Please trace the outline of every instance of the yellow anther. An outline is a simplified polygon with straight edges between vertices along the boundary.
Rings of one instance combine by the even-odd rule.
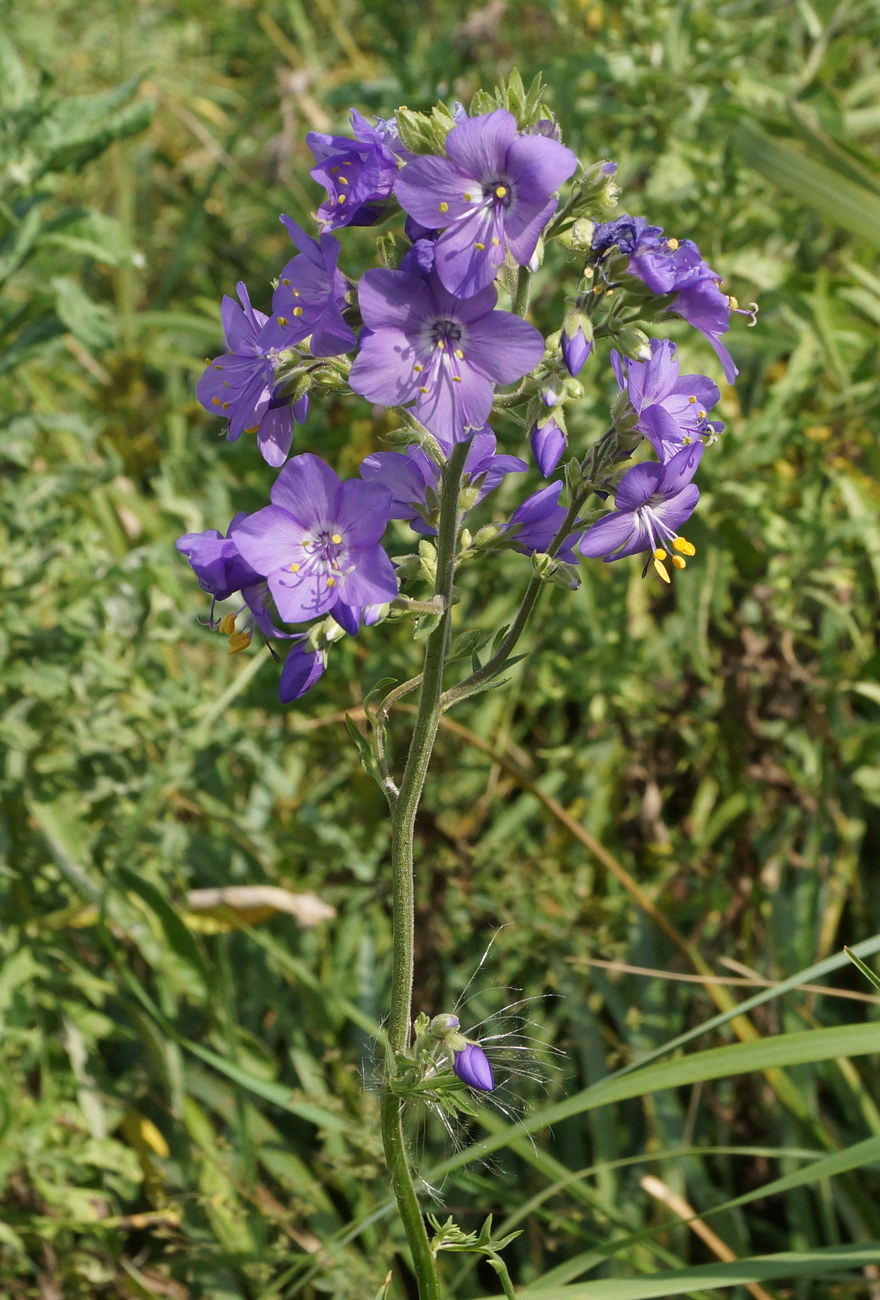
[[[300,306],[296,306],[293,310],[293,315],[296,317],[301,317],[303,314],[303,308]]]
[[[430,389],[426,386],[421,386],[420,388],[420,392],[424,394],[428,394]]]
[[[311,540],[308,536],[302,539],[301,544],[304,548],[308,548],[311,544]]]
[[[339,180],[339,184],[347,186],[349,183],[346,177],[340,175]]]
[[[445,345],[443,340],[437,340],[437,348],[441,350],[443,350]]]
[[[299,297],[300,296],[300,292],[298,289],[294,289],[293,292],[295,297]]]
[[[464,200],[468,202],[472,201],[472,193],[468,192],[464,194]]]
[[[500,239],[496,236],[492,236],[492,242],[493,246],[498,247],[500,243]]]
[[[694,395],[692,395],[688,397],[688,402],[691,404],[696,404],[698,398]]]
[[[340,169],[339,166],[333,166],[331,169],[331,174],[338,174]]]
[[[659,561],[664,561],[667,557],[667,552],[661,547],[656,547],[652,553],[654,558]]]
[[[352,162],[347,160],[344,160],[342,164],[344,166],[348,166],[348,167],[352,166]]]
[[[236,654],[247,648],[251,644],[252,634],[249,632],[242,631],[235,633],[229,637],[229,654]]]
[[[453,382],[456,382],[461,383],[462,381],[462,377],[460,376],[453,376]]]
[[[679,536],[673,542],[674,549],[688,556],[694,556],[696,552],[695,546],[683,537]]]
[[[224,388],[225,387],[229,388],[231,387],[228,381],[223,381]]]
[[[736,311],[738,309],[739,305],[738,301],[736,297],[731,294],[728,298],[729,304],[732,311]]]
[[[347,196],[343,193],[338,196],[337,202],[341,205],[346,201]]]
[[[283,326],[287,326],[289,322],[287,318],[279,315],[278,320],[279,324]]]
[[[667,246],[670,250],[675,251],[679,248],[679,241],[674,238],[668,238],[667,241]]]
[[[217,405],[221,405],[221,400],[218,396],[214,396],[212,400],[213,404]]]
[[[340,534],[334,533],[331,537],[331,541],[335,544],[339,544],[342,542],[342,538]]]
[[[289,571],[295,573],[300,571],[300,564],[293,562],[289,567]]]
[[[228,401],[222,403],[222,408],[224,411],[228,409],[230,404]]]
[[[606,299],[614,295],[614,290],[610,288],[606,291],[605,295]]]
[[[441,213],[447,212],[449,205],[445,202],[441,202],[439,205],[439,209]]]
[[[236,614],[228,611],[222,618],[219,625],[219,630],[223,635],[228,636],[235,630]]]
[[[212,365],[212,361],[211,358],[206,358],[206,364],[210,366]]]
[[[599,285],[594,286],[592,291],[594,295],[601,295],[604,291],[603,286]]]
[[[682,438],[682,446],[688,446],[692,444],[693,440],[689,435],[684,435]]]
[[[703,419],[707,418],[707,411],[701,408],[698,412],[698,418]]]
[[[659,560],[655,558],[653,562],[653,567],[663,581],[670,585],[671,580],[667,571],[663,563]]]
[[[244,432],[250,434],[254,434],[258,432],[259,425],[255,425],[249,427],[244,430]]]
[[[481,251],[485,251],[485,245],[479,242],[475,242],[474,246],[477,250]]]
[[[329,587],[334,587],[336,584],[336,579],[332,577],[328,577],[325,584]]]
[[[672,557],[672,565],[678,570],[682,570],[686,568],[686,561],[680,556],[676,555]]]
[[[291,282],[289,278],[284,278],[281,280],[281,284],[285,286],[289,286]]]
[[[414,370],[418,373],[422,372],[424,368],[421,364],[416,363],[414,366]]]
[[[460,349],[456,349],[456,357],[460,359],[464,359],[464,354],[462,350]]]
[[[218,364],[213,367],[218,371],[222,371],[222,366]]]
[[[495,192],[498,198],[502,198],[506,196],[507,192],[507,188],[502,185],[498,185]]]

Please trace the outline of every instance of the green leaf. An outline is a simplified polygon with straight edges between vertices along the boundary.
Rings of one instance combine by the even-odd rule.
[[[664,1297],[687,1294],[705,1288],[727,1287],[782,1278],[802,1278],[846,1268],[855,1269],[876,1263],[880,1255],[880,1240],[854,1245],[824,1247],[805,1251],[794,1251],[684,1269],[677,1269],[646,1277],[603,1280],[550,1288],[526,1288],[516,1293],[524,1300],[660,1300]],[[504,1296],[493,1296],[488,1300],[504,1300]]]
[[[747,162],[774,184],[780,187],[806,207],[817,212],[833,225],[840,226],[875,246],[880,244],[880,197],[869,189],[766,135],[751,123],[743,122],[732,133],[733,144]]]
[[[82,344],[91,349],[102,350],[110,346],[114,339],[114,329],[107,310],[94,303],[77,281],[67,276],[58,276],[51,281],[55,292],[55,303],[58,316],[67,328]]]
[[[846,946],[843,950],[862,975],[876,988],[880,991],[880,978],[858,957]]]
[[[148,880],[125,867],[119,866],[114,874],[129,891],[137,895],[156,916],[160,923],[169,947],[183,964],[192,982],[192,993],[200,999],[208,998],[212,980],[211,971],[192,933],[174,907],[168,902],[159,889]]]
[[[136,94],[141,78],[137,77],[111,90],[90,95],[68,97],[55,103],[26,141],[39,161],[34,180],[48,172],[70,169],[79,170],[89,161],[103,152],[112,142],[142,132],[149,126],[152,116],[152,105],[146,101],[130,102]]]

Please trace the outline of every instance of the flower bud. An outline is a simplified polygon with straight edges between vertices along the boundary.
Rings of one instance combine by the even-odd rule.
[[[649,337],[640,329],[633,327],[626,327],[615,335],[615,341],[621,352],[631,360],[644,362],[652,360],[652,351]]]
[[[541,474],[546,478],[552,474],[560,462],[566,446],[566,436],[554,417],[550,416],[542,426],[535,424],[530,435],[530,445]]]
[[[566,366],[573,377],[579,373],[591,352],[593,340],[593,326],[589,318],[582,312],[570,311],[564,319],[561,340],[561,349]]]
[[[479,1091],[490,1092],[494,1090],[494,1077],[489,1061],[482,1049],[477,1044],[469,1043],[461,1050],[456,1052],[453,1068],[454,1072],[466,1085]]]

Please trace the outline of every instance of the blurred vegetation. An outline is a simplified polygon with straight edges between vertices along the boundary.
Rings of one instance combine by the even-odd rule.
[[[650,1172],[702,1215],[750,1192],[751,1202],[709,1220],[737,1257],[880,1238],[880,1140],[854,1162],[863,1168],[761,1196],[762,1186],[836,1150],[880,1138],[876,1067],[877,998],[852,968],[819,982],[863,998],[792,992],[699,1039],[697,1049],[823,1027],[864,1027],[861,1051],[763,1073],[707,1075],[537,1129],[543,1110],[731,1008],[740,988],[679,977],[780,980],[880,931],[880,686],[878,682],[880,226],[880,14],[870,2],[662,0],[491,0],[483,9],[432,0],[232,0],[224,5],[5,0],[0,48],[0,366],[2,537],[0,872],[0,1292],[11,1297],[373,1297],[394,1264],[393,1300],[407,1296],[376,1127],[376,1024],[386,1004],[389,942],[384,806],[347,739],[341,717],[379,677],[411,675],[413,646],[387,627],[339,648],[323,681],[297,707],[281,709],[267,651],[236,659],[197,620],[208,611],[173,539],[264,504],[269,480],[253,444],[221,442],[193,396],[204,358],[219,348],[219,297],[243,277],[262,306],[287,247],[278,212],[304,220],[316,202],[305,132],[345,129],[348,106],[381,113],[469,95],[518,65],[526,79],[542,68],[569,144],[583,157],[618,160],[624,207],[695,240],[741,301],[760,300],[759,326],[731,335],[741,379],[721,402],[727,431],[702,466],[696,559],[668,592],[640,579],[638,567],[585,565],[579,593],[552,591],[511,684],[462,707],[442,732],[419,829],[417,1009],[451,1010],[472,978],[461,1020],[511,1048],[497,1099],[506,1113],[535,1116],[536,1145],[511,1140],[487,1161],[430,1176],[453,1146],[435,1118],[421,1122],[416,1142],[441,1215],[476,1229],[486,1213],[526,1230],[504,1253],[518,1284],[636,1276],[717,1257],[641,1179]],[[366,405],[317,408],[298,442],[350,471],[382,437]],[[337,915],[310,927],[283,913],[194,910],[192,889],[265,884],[320,897]],[[461,626],[507,622],[529,569],[518,556],[465,594]],[[878,1282],[839,1267],[834,1277],[782,1278],[776,1293],[808,1299],[864,1294]],[[577,268],[556,259],[543,270],[533,311],[546,330],[559,316]],[[451,1255],[450,1288],[461,1298],[498,1291],[496,1275]],[[604,379],[570,422],[577,448],[604,429]],[[682,326],[684,369],[718,370],[709,349]],[[368,264],[370,232],[344,231],[347,268]],[[498,1128],[492,1111],[457,1143]],[[498,426],[507,450],[522,435]]]

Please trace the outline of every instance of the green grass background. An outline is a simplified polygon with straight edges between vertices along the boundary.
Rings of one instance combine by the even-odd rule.
[[[695,559],[666,592],[626,565],[583,564],[580,592],[551,591],[509,685],[462,706],[441,738],[418,829],[417,1010],[451,1010],[471,978],[463,1026],[512,1036],[496,1110],[450,1136],[431,1115],[419,1118],[413,1140],[438,1213],[475,1230],[486,1214],[524,1231],[504,1252],[515,1282],[557,1296],[678,1294],[746,1296],[716,1272],[657,1282],[657,1272],[710,1264],[718,1256],[639,1182],[650,1172],[708,1220],[737,1258],[795,1253],[752,1274],[772,1296],[875,1296],[880,1224],[877,991],[846,963],[812,981],[862,998],[792,991],[731,1020],[729,1010],[752,990],[699,979],[781,980],[879,932],[878,807],[880,800],[878,333],[880,329],[880,16],[874,3],[510,0],[480,8],[434,0],[4,2],[0,43],[0,586],[0,1295],[14,1297],[373,1298],[392,1267],[391,1300],[413,1295],[389,1202],[377,1128],[375,1025],[386,1008],[389,967],[387,839],[380,793],[361,769],[340,717],[382,676],[411,676],[415,652],[403,629],[384,628],[339,647],[321,684],[293,708],[277,704],[277,670],[256,647],[240,658],[198,623],[207,606],[173,539],[264,504],[270,478],[251,443],[225,444],[193,395],[206,356],[219,350],[219,298],[244,277],[260,306],[287,251],[280,210],[304,221],[317,202],[305,132],[345,129],[349,105],[380,114],[469,95],[518,66],[526,80],[542,68],[568,142],[584,160],[615,158],[627,209],[694,239],[740,300],[761,302],[757,328],[736,320],[730,343],[742,375],[720,404],[727,431],[703,461]],[[245,928],[194,929],[187,891],[232,883],[315,893],[338,913],[310,930],[282,914]],[[350,473],[383,434],[365,404],[323,402],[297,440]],[[529,566],[511,555],[468,580],[459,626],[491,628],[509,620]],[[697,1036],[672,1075],[647,1064],[628,1090],[601,1081],[718,1014],[727,1021]],[[603,430],[609,394],[604,358],[585,373],[587,395],[569,421],[576,450]],[[538,281],[534,318],[554,329],[578,267],[554,259]],[[465,1255],[443,1265],[451,1296],[495,1294],[498,1277]],[[706,344],[676,329],[686,369],[718,370]],[[370,264],[370,232],[344,231],[347,267]],[[495,1149],[476,1162],[459,1153],[486,1137]],[[392,730],[398,757],[408,740],[404,712]],[[533,1138],[502,1129],[524,1114]],[[516,448],[516,427],[499,424],[506,450]]]

